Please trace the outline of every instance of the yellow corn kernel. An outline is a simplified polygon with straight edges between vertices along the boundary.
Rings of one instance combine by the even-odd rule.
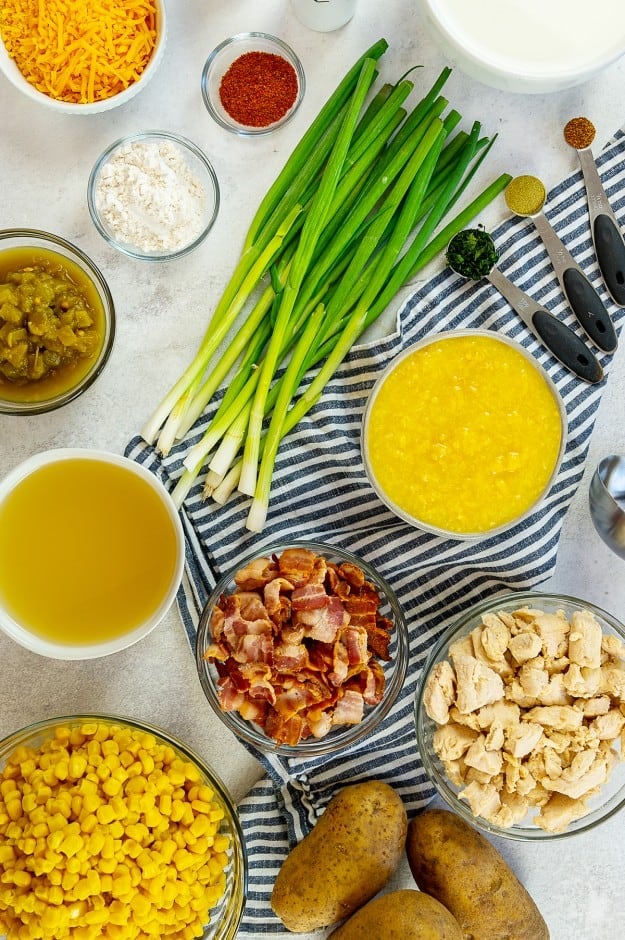
[[[81,836],[72,832],[72,833],[65,835],[61,844],[59,847],[59,851],[66,855],[67,857],[76,856],[84,846],[84,841]]]
[[[173,861],[176,869],[180,872],[193,865],[195,860],[192,854],[181,848],[174,854]]]
[[[99,824],[96,815],[91,813],[81,817],[80,819],[82,832],[87,835],[91,834],[95,831]]]
[[[11,820],[16,821],[22,817],[22,803],[20,797],[16,795],[15,797],[9,797],[6,801],[6,812]]]
[[[101,746],[102,754],[106,757],[116,755],[118,755],[120,751],[120,746],[118,742],[115,738],[110,738],[103,741]]]
[[[57,851],[60,847],[65,837],[64,830],[60,828],[53,831],[47,836],[46,841],[47,847],[53,851]]]
[[[227,851],[229,847],[230,843],[230,839],[227,835],[223,834],[218,834],[215,838],[213,844],[213,848],[214,852],[219,853],[223,853]]]
[[[122,785],[119,781],[110,775],[110,769],[108,779],[104,779],[102,790],[107,796],[111,797],[115,796],[120,792]]]
[[[114,877],[112,882],[111,891],[112,896],[119,898],[127,896],[131,892],[132,886],[131,879],[126,875]]]
[[[61,886],[54,886],[54,885],[50,887],[48,894],[48,902],[53,905],[62,905],[65,900],[65,896],[64,891]]]
[[[13,882],[16,886],[21,887],[29,887],[31,883],[32,877],[30,873],[21,869],[17,869],[13,871]]]
[[[96,816],[100,824],[107,825],[113,822],[115,818],[115,814],[114,811],[110,805],[106,803],[102,803],[96,810]]]
[[[12,845],[4,843],[0,844],[0,865],[5,865],[14,861],[15,859],[15,851]]]
[[[62,880],[61,885],[64,891],[68,892],[72,891],[79,880],[79,875],[76,873],[65,871]]]

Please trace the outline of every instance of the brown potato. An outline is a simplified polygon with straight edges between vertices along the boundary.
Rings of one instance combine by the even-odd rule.
[[[439,809],[427,810],[410,821],[406,849],[410,867],[418,887],[440,901],[454,916],[462,929],[465,940],[549,940],[549,930],[532,898],[491,843],[475,829],[454,813]]]
[[[463,933],[453,915],[439,902],[425,893],[411,889],[393,891],[374,899],[363,906],[344,923],[332,932],[327,940],[363,940],[363,938],[375,938],[375,940],[463,940]]]
[[[294,932],[309,932],[335,923],[347,917],[381,890],[397,867],[404,850],[407,827],[406,811],[399,795],[388,784],[375,780],[345,787],[331,800],[322,816],[313,829],[289,854],[276,879],[271,900],[273,910],[288,929]]]

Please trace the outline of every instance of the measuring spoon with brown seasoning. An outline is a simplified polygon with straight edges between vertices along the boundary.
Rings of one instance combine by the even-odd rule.
[[[546,190],[541,180],[532,175],[520,175],[511,180],[504,193],[508,208],[517,215],[531,218],[544,244],[563,293],[583,329],[594,344],[604,352],[613,353],[617,347],[618,339],[612,320],[599,295],[579,265],[565,246],[545,216],[543,209],[546,198]]]
[[[581,379],[591,384],[600,383],[603,378],[603,371],[600,363],[578,335],[548,310],[515,285],[496,268],[498,253],[491,235],[482,228],[463,230],[454,236],[448,244],[446,255],[447,262],[454,272],[466,279],[473,280],[486,279],[498,290],[529,329],[560,363]]]
[[[567,143],[577,151],[587,193],[590,225],[596,257],[606,286],[614,302],[621,307],[625,307],[625,243],[621,229],[612,209],[600,178],[596,163],[591,148],[595,135],[595,128],[591,121],[583,117],[571,119],[564,128],[564,136]]]

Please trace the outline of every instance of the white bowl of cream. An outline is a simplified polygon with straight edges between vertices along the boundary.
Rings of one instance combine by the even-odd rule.
[[[430,29],[445,55],[464,72],[490,86],[507,91],[526,93],[542,93],[562,90],[585,82],[625,53],[625,3],[621,0],[595,0],[590,7],[587,0],[420,0]]]

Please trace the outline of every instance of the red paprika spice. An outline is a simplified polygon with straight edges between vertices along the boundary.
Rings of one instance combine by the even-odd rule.
[[[248,52],[235,59],[221,79],[219,94],[222,105],[231,118],[243,125],[254,127],[266,127],[281,119],[290,109],[296,100],[298,89],[297,75],[292,65],[280,55],[264,52]]]

